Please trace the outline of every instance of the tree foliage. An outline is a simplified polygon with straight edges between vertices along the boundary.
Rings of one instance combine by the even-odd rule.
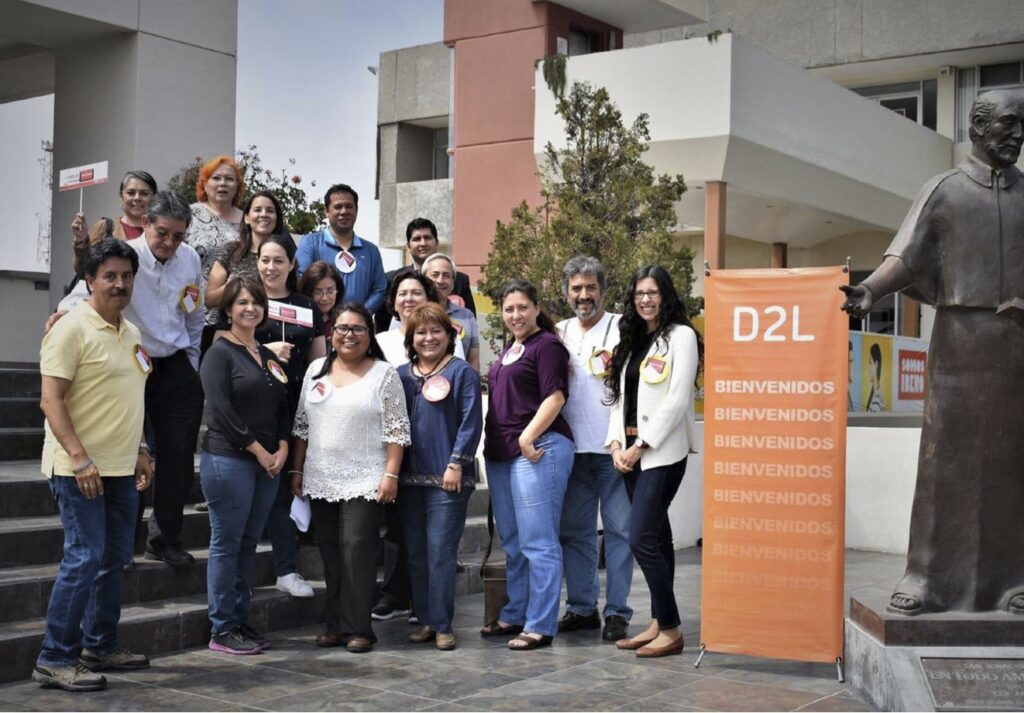
[[[589,255],[601,260],[608,274],[605,307],[619,311],[632,273],[643,264],[660,264],[670,272],[692,315],[701,310],[702,300],[690,296],[693,279],[693,253],[686,245],[678,245],[672,234],[677,222],[675,205],[687,188],[682,175],[655,175],[652,167],[642,161],[650,140],[649,116],[641,113],[628,128],[605,89],[574,81],[567,96],[557,100],[556,111],[565,124],[566,147],[559,150],[548,142],[540,168],[542,204],[531,208],[525,200],[514,209],[508,222],[497,221],[495,238],[478,288],[495,302],[504,283],[515,276],[527,279],[537,287],[544,307],[554,318],[571,316],[561,286],[561,271],[567,260],[576,255]],[[490,337],[500,335],[500,317],[492,315]]]
[[[243,200],[254,193],[265,190],[274,194],[281,202],[288,230],[295,234],[306,234],[325,226],[325,208],[321,199],[311,200],[302,185],[304,179],[298,174],[290,175],[284,168],[277,172],[264,168],[256,146],[251,145],[245,148],[236,149],[235,158],[243,174],[247,192]],[[168,189],[177,193],[190,204],[196,201],[196,184],[204,158],[197,157],[168,181]],[[311,180],[309,188],[316,188],[316,182]],[[289,160],[290,166],[295,166],[295,158]]]

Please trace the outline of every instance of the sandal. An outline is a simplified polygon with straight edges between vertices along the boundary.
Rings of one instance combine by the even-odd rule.
[[[523,630],[523,625],[515,625],[501,626],[498,621],[493,621],[483,627],[480,631],[480,635],[486,638],[495,637],[514,636],[520,634]]]
[[[508,649],[515,651],[526,651],[548,646],[552,643],[554,637],[550,635],[541,635],[540,638],[526,634],[521,634],[508,642]],[[513,645],[520,641],[519,645]]]
[[[896,592],[891,597],[886,608],[887,612],[909,616],[914,616],[923,612],[923,605],[921,599],[914,595],[900,592]]]

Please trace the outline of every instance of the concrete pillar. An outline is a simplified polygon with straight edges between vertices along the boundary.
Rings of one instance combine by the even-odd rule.
[[[137,168],[151,172],[162,189],[169,178],[197,156],[209,157],[218,153],[234,154],[235,92],[234,19],[225,41],[226,51],[203,48],[191,43],[144,32],[108,36],[96,42],[67,47],[56,52],[54,118],[54,171],[107,159],[110,177],[108,184],[84,189],[84,210],[89,220],[119,216],[118,184],[125,171]],[[72,274],[70,222],[78,208],[78,191],[60,193],[53,191],[50,303],[55,306]]]
[[[707,181],[705,188],[705,222],[704,245],[705,260],[709,263],[711,270],[723,269],[725,265],[726,215],[726,205],[727,183],[719,181]]]
[[[776,242],[771,245],[772,250],[771,255],[771,268],[776,269],[788,267],[788,246],[786,243]]]
[[[921,330],[921,307],[920,303],[900,293],[897,298],[901,300],[900,307],[900,318],[899,335],[910,337],[919,337]]]

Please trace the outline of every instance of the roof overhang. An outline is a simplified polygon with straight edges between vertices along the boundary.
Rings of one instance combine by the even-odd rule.
[[[928,178],[952,166],[952,142],[877,105],[825,78],[788,64],[726,33],[716,41],[700,38],[570,58],[566,68],[567,82],[586,81],[606,88],[628,122],[642,112],[650,116],[651,141],[645,159],[660,173],[683,174],[690,189],[677,207],[681,229],[700,229],[704,222],[703,185],[710,180],[728,183],[726,227],[729,234],[762,242],[782,242],[806,247],[850,232],[897,229],[916,193]],[[547,142],[564,147],[562,122],[554,112],[554,99],[538,72],[535,108],[535,152],[539,158]]]
[[[626,3],[621,0],[557,0],[556,4],[588,16],[618,28],[628,33],[643,32],[706,22],[707,16],[707,0],[630,0]],[[539,2],[545,0],[533,0]]]

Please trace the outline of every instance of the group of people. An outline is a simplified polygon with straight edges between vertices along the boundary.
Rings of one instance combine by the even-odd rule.
[[[480,337],[468,278],[438,247],[437,228],[420,217],[405,230],[412,265],[386,274],[378,248],[355,233],[359,194],[347,184],[333,185],[325,195],[327,227],[295,242],[287,231],[281,204],[269,191],[246,196],[242,174],[231,157],[220,156],[202,165],[192,207],[141,171],[128,172],[121,184],[123,216],[91,225],[78,213],[72,224],[78,282],[47,323],[41,351],[42,405],[47,424],[42,467],[58,503],[65,530],[65,551],[49,606],[45,637],[33,677],[45,686],[90,691],[106,686],[101,671],[146,668],[149,659],[124,648],[117,639],[122,569],[131,564],[142,490],[155,486],[145,556],[178,567],[194,561],[181,542],[183,511],[193,480],[193,455],[206,402],[199,475],[211,526],[207,586],[212,650],[233,654],[259,654],[272,643],[248,622],[258,540],[266,530],[273,547],[278,588],[298,597],[314,593],[297,571],[293,497],[307,503],[326,578],[325,628],[315,643],[364,653],[376,643],[371,622],[411,607],[411,642],[455,649],[453,624],[458,545],[478,476],[476,454],[483,437],[487,480],[507,567],[508,604],[480,634],[506,637],[512,650],[549,645],[557,631],[599,627],[597,518],[600,506],[609,569],[603,637],[644,657],[679,653],[683,644],[672,586],[674,558],[667,509],[682,479],[693,440],[693,391],[702,356],[701,343],[666,270],[650,265],[633,275],[622,316],[604,312],[605,270],[595,258],[579,257],[566,264],[563,287],[575,316],[556,325],[541,309],[535,287],[518,279],[505,285],[499,304],[508,342],[488,373],[489,404],[485,422],[480,377]],[[634,556],[652,589],[652,622],[630,639],[628,593]],[[382,591],[375,584],[383,521],[388,565]],[[568,612],[558,620],[563,570],[568,590]]]

